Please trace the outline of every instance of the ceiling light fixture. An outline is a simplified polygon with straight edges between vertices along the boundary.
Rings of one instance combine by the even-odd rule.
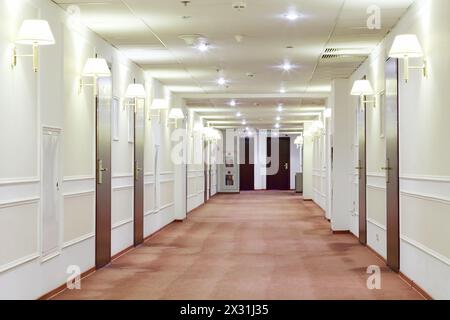
[[[48,22],[45,20],[25,20],[22,24],[15,42],[18,44],[28,45],[32,45],[32,54],[22,55],[18,55],[15,47],[13,48],[11,64],[12,68],[16,67],[18,57],[31,57],[33,60],[33,68],[34,72],[38,72],[39,66],[39,46],[50,45],[55,45],[55,40]]]
[[[409,76],[409,70],[414,69],[423,70],[423,76],[427,78],[427,64],[425,59],[422,66],[409,66],[409,58],[419,58],[424,56],[422,48],[416,35],[412,34],[405,34],[396,36],[391,49],[389,53],[389,57],[394,58],[403,59],[404,65],[404,78],[405,82],[408,82]]]
[[[277,110],[278,112],[282,112],[283,110],[283,105],[281,104],[279,104]]]
[[[298,19],[299,18],[299,14],[295,11],[293,10],[291,10],[285,14],[285,18],[290,21],[294,21]]]
[[[285,94],[286,93],[286,89],[284,88],[282,88],[278,91],[282,94]]]
[[[293,66],[289,61],[285,61],[283,65],[281,66],[283,70],[287,72],[292,70],[293,68]]]
[[[246,125],[247,123],[246,119],[245,121],[244,119],[242,122],[242,125]]]
[[[231,100],[229,104],[230,106],[235,107],[237,104],[238,103],[234,100]]]
[[[240,117],[243,115],[239,112],[237,112],[236,117]]]
[[[276,119],[276,121],[281,121],[281,117],[279,116],[277,116]]]
[[[206,41],[202,41],[197,45],[197,49],[201,52],[206,52],[208,51],[210,47],[209,43],[205,42]]]
[[[279,129],[280,128],[280,124],[278,123],[276,123],[275,126],[276,129]]]
[[[223,86],[225,86],[227,82],[227,81],[224,77],[220,77],[217,81],[218,85]]]

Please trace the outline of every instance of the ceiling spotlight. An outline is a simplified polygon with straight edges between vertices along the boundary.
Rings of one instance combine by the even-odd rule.
[[[287,61],[282,65],[282,69],[285,71],[291,71],[293,68],[293,66]]]
[[[292,10],[290,11],[289,12],[285,14],[285,18],[290,21],[294,21],[298,19],[299,17],[298,13]]]
[[[227,81],[226,80],[224,77],[220,77],[217,81],[218,85],[222,86],[226,85]]]
[[[237,112],[236,117],[240,117],[243,115],[239,112]]]
[[[249,127],[246,127],[246,131],[249,131],[250,130]]]
[[[243,120],[242,123],[242,125],[246,125],[247,124],[246,120]]]
[[[286,93],[286,89],[285,88],[281,88],[280,91],[281,95],[282,94]]]
[[[277,110],[278,112],[282,112],[283,110],[283,105],[281,104],[279,104]]]
[[[201,42],[197,45],[197,49],[201,52],[207,52],[209,49],[209,44],[206,42]]]
[[[278,122],[276,125],[275,123],[275,128],[278,129],[280,128],[280,124]]]
[[[237,104],[235,100],[231,100],[229,104],[231,105],[229,106],[235,107]]]
[[[277,116],[276,119],[276,121],[281,121],[281,117],[279,116]]]

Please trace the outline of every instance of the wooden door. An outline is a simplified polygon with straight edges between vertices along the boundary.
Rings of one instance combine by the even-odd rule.
[[[290,190],[290,137],[281,137],[276,139],[268,138],[267,141],[267,153],[268,159],[272,159],[271,160],[268,165],[268,168],[272,167],[276,169],[277,163],[273,162],[278,162],[278,170],[274,170],[277,172],[272,172],[268,171],[267,178],[267,190]]]
[[[385,100],[386,159],[386,163],[383,169],[386,173],[387,199],[387,261],[392,270],[398,272],[400,269],[400,232],[399,209],[399,128],[398,111],[399,107],[398,98],[398,59],[388,59],[385,66],[386,85]]]
[[[98,269],[103,267],[110,263],[111,259],[111,116],[112,94],[112,83],[111,78],[99,78],[97,81],[98,94],[96,97],[96,268]]]
[[[358,199],[359,207],[358,211],[359,215],[359,240],[361,244],[366,245],[367,243],[367,172],[366,149],[366,132],[367,115],[366,110],[367,104],[362,101],[366,101],[366,97],[364,97],[359,101],[358,120],[358,133],[359,145],[358,149],[359,151],[358,164],[357,168],[359,175],[359,181],[358,185],[359,189],[358,195],[359,195]],[[367,76],[363,76],[363,80],[365,80]]]
[[[252,158],[250,154],[251,146],[251,142],[250,138],[242,138],[241,141],[241,150],[242,154],[240,158],[240,175],[239,173],[240,179],[240,191],[251,191],[255,189],[254,184],[255,177],[254,174],[254,164],[251,160]]]
[[[144,160],[145,130],[145,99],[135,99],[136,105],[134,126],[134,201],[134,245],[137,246],[143,243],[144,237],[144,174],[143,170]]]

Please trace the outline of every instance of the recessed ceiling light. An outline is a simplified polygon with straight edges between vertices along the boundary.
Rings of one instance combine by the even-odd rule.
[[[230,106],[234,107],[238,104],[237,103],[235,100],[231,100],[229,104],[230,104]]]
[[[297,12],[293,10],[291,10],[285,14],[285,18],[290,21],[294,21],[298,19],[299,17],[299,16]]]
[[[227,82],[225,78],[224,77],[220,77],[217,81],[217,83],[221,86],[227,85],[226,84]]]
[[[249,131],[249,127],[246,127],[246,131]]]
[[[197,49],[201,52],[205,52],[209,50],[210,47],[208,43],[203,41],[201,42],[197,45]]]
[[[283,105],[281,104],[279,104],[277,110],[278,112],[282,112],[283,110]]]
[[[276,121],[280,121],[281,119],[280,115],[279,117],[278,115],[276,118]]]
[[[275,128],[278,129],[280,128],[280,124],[278,122],[276,125],[275,123]]]
[[[285,88],[281,88],[280,91],[280,93],[284,94],[285,92],[286,94],[286,89]]]
[[[246,125],[247,124],[246,120],[243,120],[242,123],[242,125]]]
[[[237,112],[236,117],[240,117],[243,115],[239,112]]]
[[[283,65],[281,66],[284,71],[291,71],[293,69],[293,65],[288,61],[285,61]]]

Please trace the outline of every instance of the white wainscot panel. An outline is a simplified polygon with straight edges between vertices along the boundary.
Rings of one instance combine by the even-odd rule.
[[[94,236],[95,234],[95,191],[87,191],[82,193],[66,194],[64,197],[64,226],[63,230],[64,247],[70,246]]]
[[[0,257],[0,273],[37,258],[39,255],[38,237],[39,215],[39,198],[25,200],[7,203],[0,203],[0,242],[1,246]]]
[[[134,199],[133,195],[134,193],[133,186],[123,186],[114,188],[112,194],[112,225],[113,229],[121,226],[124,224],[129,223],[133,220],[134,204]]]

